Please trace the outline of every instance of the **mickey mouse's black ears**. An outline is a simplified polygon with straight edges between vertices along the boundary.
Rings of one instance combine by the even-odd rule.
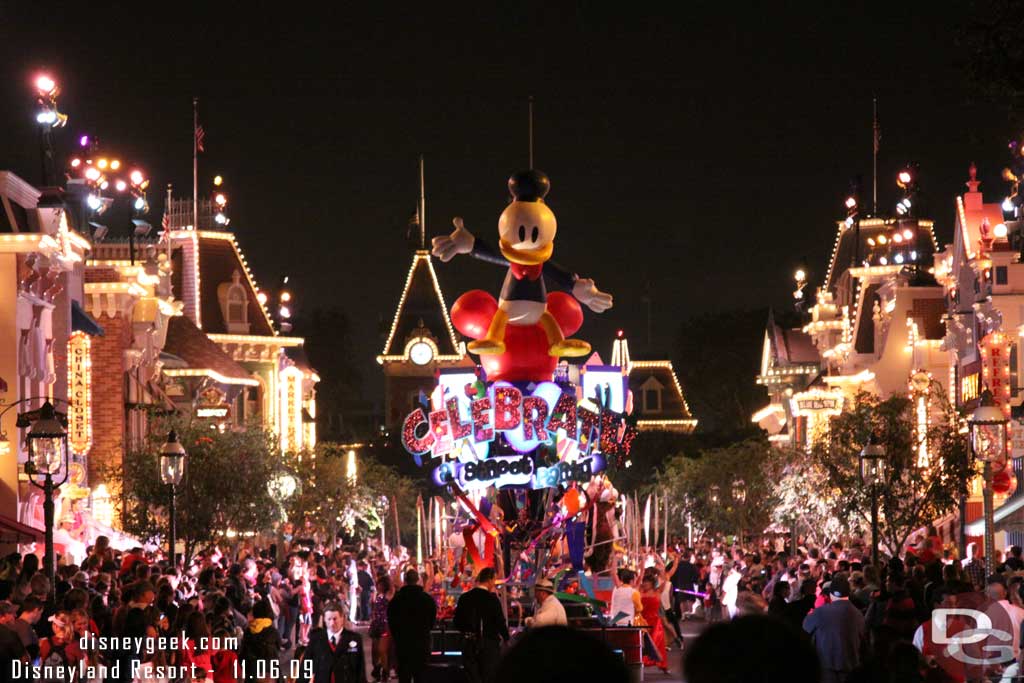
[[[508,188],[514,200],[526,202],[533,202],[542,201],[550,190],[550,181],[547,175],[541,171],[532,169],[524,171],[517,171],[508,179]]]

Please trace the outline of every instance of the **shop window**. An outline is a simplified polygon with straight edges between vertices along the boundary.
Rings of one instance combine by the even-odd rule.
[[[664,386],[653,376],[647,379],[640,387],[642,399],[642,404],[641,409],[644,414],[658,413],[662,412],[662,393]]]
[[[1008,266],[997,266],[995,269],[995,281],[996,285],[1004,285],[1008,284]]]

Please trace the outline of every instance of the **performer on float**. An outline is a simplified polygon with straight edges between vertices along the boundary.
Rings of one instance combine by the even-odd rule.
[[[481,260],[508,267],[497,309],[491,319],[485,336],[469,343],[467,349],[476,354],[502,354],[506,351],[505,334],[507,325],[522,326],[540,325],[546,335],[549,356],[586,356],[592,347],[585,341],[565,338],[557,320],[548,309],[544,276],[594,311],[600,313],[612,307],[612,296],[596,289],[593,280],[581,278],[551,261],[557,225],[555,216],[544,200],[550,188],[549,178],[539,170],[516,172],[507,182],[513,199],[498,218],[499,252],[468,231],[458,216],[453,221],[456,229],[450,235],[435,237],[432,242],[434,255],[446,263],[458,254],[469,254]]]

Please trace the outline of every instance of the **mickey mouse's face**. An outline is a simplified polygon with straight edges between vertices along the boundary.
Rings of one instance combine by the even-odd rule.
[[[553,242],[557,229],[557,222],[554,214],[544,202],[512,201],[500,216],[498,225],[501,253],[511,262],[524,265],[535,265],[549,260],[553,250]]]

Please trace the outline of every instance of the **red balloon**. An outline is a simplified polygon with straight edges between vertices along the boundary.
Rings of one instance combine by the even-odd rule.
[[[1004,469],[993,476],[992,485],[993,492],[1000,495],[1007,494],[1016,488],[1016,484],[1015,477],[1013,477],[1008,469]]]
[[[564,336],[568,338],[575,334],[583,324],[583,313],[579,302],[569,294],[562,292],[553,292],[548,294],[547,305],[548,311],[554,316],[560,327]]]
[[[494,297],[488,292],[481,290],[472,290],[460,296],[453,305],[451,311],[451,320],[456,329],[464,335],[472,339],[479,339],[485,336],[489,325],[498,305]]]
[[[548,355],[549,342],[540,325],[519,326],[510,324],[506,328],[505,340],[506,348],[505,353],[494,355],[486,354],[480,355],[480,362],[486,372],[488,381],[531,382],[550,381],[558,361],[555,357]],[[452,307],[451,316],[453,324],[462,334],[473,339],[484,338],[497,307],[497,302],[492,295],[482,290],[473,290],[461,295]],[[555,292],[548,295],[547,307],[558,323],[564,335],[568,338],[582,326],[583,316],[579,303],[570,295],[560,292]]]

